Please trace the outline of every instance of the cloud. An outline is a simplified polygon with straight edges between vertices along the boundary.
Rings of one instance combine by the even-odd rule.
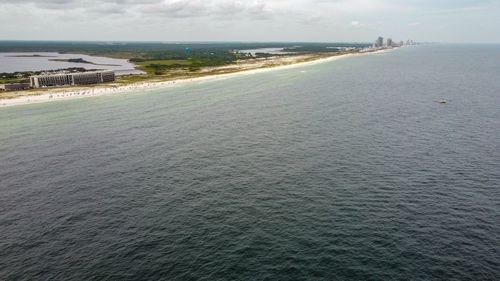
[[[272,14],[272,11],[266,3],[261,1],[234,1],[226,0],[222,1],[208,0],[171,0],[169,1],[161,1],[140,6],[139,10],[148,14],[157,14],[166,17],[182,18],[191,17],[214,17],[235,18],[243,16],[249,18],[261,18],[266,17]]]
[[[251,1],[239,0],[144,0],[140,1],[126,0],[1,0],[0,6],[9,4],[14,5],[30,5],[32,10],[37,9],[53,10],[58,11],[79,10],[88,11],[106,14],[125,13],[141,13],[145,16],[150,16],[159,15],[163,17],[184,18],[195,17],[216,17],[220,16],[227,17],[250,16],[256,18],[260,18],[268,16],[272,13],[271,5],[267,4],[274,2],[278,3],[283,1],[267,1],[255,0]]]
[[[137,38],[144,39],[172,40],[187,39],[195,40],[208,39],[234,40],[240,38],[244,40],[257,40],[261,38],[268,40],[279,40],[285,38],[289,40],[319,40],[330,41],[341,40],[370,41],[378,35],[419,39],[430,41],[443,38],[448,34],[462,40],[463,29],[470,30],[478,36],[487,31],[485,38],[499,38],[498,31],[500,27],[500,0],[494,0],[0,0],[0,34],[3,39],[30,39],[34,38],[47,39],[80,39],[115,38],[126,40]],[[434,32],[433,27],[444,23],[447,29],[439,32]],[[47,34],[41,33],[34,27],[41,26],[52,32]],[[486,25],[491,28],[481,28]]]
[[[196,0],[192,1],[188,0],[176,0],[172,1],[165,1],[143,5],[139,7],[139,11],[143,12],[146,14],[151,15],[158,14],[164,16],[177,18],[178,17],[182,18],[187,17],[196,17],[206,15],[208,12],[206,3],[201,0]]]

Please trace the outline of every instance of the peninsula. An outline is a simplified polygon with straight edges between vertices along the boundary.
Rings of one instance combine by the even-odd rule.
[[[0,83],[24,83],[22,87],[12,87],[13,90],[0,92],[0,106],[46,101],[64,98],[106,94],[146,88],[163,87],[193,81],[199,81],[224,77],[237,74],[245,74],[331,60],[345,56],[368,54],[387,50],[400,45],[385,46],[373,44],[345,43],[271,43],[250,44],[246,43],[210,44],[170,45],[158,46],[154,44],[135,44],[112,46],[93,45],[92,47],[85,45],[76,50],[74,45],[67,46],[61,43],[54,46],[39,46],[23,51],[30,52],[67,52],[126,59],[135,65],[140,74],[117,75],[112,81],[93,85],[78,85],[74,83],[61,87],[40,87],[29,89],[30,76],[48,73],[58,75],[75,72],[75,68],[69,69],[49,70],[44,72],[0,73]],[[99,65],[83,59],[64,59],[69,62]],[[12,46],[2,46],[0,41],[0,51],[20,51]],[[84,72],[96,70],[78,68]]]
[[[49,59],[49,61],[65,62],[74,63],[79,63],[95,65],[100,66],[116,66],[118,65],[110,64],[104,64],[96,63],[89,61],[86,60],[82,58],[72,58],[68,59]]]

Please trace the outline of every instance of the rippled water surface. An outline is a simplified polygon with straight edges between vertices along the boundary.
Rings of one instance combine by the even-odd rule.
[[[5,108],[0,109],[0,280],[142,280],[389,280],[393,279],[500,280],[500,46],[485,46],[426,46],[402,49],[383,54],[349,58],[323,64],[152,91]],[[436,103],[440,99],[447,99],[447,104]]]

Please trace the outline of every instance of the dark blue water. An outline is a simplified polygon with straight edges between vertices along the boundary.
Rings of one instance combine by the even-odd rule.
[[[343,59],[329,63],[148,92],[56,102],[0,109],[0,280],[404,280],[500,280],[500,46],[445,46],[435,45],[401,49],[390,53]],[[448,100],[447,104],[436,103],[440,98]]]

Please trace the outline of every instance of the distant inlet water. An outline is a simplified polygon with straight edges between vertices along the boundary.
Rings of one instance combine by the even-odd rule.
[[[130,73],[140,73],[141,71],[135,69],[135,65],[129,62],[125,59],[118,59],[78,54],[63,54],[52,52],[38,52],[34,53],[30,52],[25,52],[21,53],[0,53],[0,73],[6,73],[32,71],[55,70],[76,67],[87,69],[98,69],[113,70],[119,73],[129,74]],[[64,61],[62,60],[74,59],[78,59],[80,58],[89,63],[79,63]]]
[[[500,45],[432,45],[407,48],[374,55],[345,58],[328,63],[141,92],[0,108],[0,280],[425,280],[500,280],[500,79]]]

